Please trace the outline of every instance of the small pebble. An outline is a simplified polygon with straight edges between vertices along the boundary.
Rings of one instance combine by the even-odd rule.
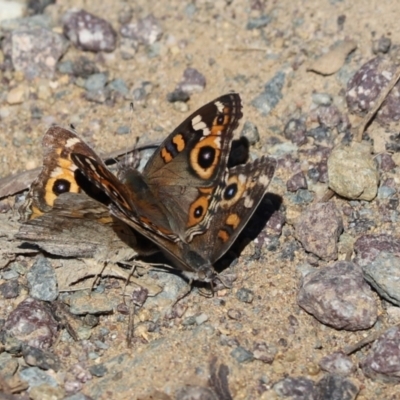
[[[119,126],[116,131],[117,134],[120,135],[125,135],[130,133],[131,132],[131,128],[129,126],[123,125],[124,126]]]
[[[180,102],[186,102],[190,99],[190,95],[188,93],[181,90],[174,90],[174,91],[167,94],[167,101],[171,103]]]
[[[195,318],[195,321],[197,325],[201,325],[207,321],[208,321],[209,317],[204,313],[203,313],[199,315]]]
[[[45,351],[28,345],[24,345],[22,350],[22,354],[26,363],[31,366],[36,366],[43,370],[47,370],[50,369],[56,371],[60,370],[61,366],[60,359],[54,354],[48,351]]]
[[[7,95],[7,103],[11,105],[14,105],[23,103],[26,99],[26,90],[25,86],[17,86],[9,91]]]
[[[303,172],[300,172],[295,174],[288,180],[286,184],[287,188],[288,191],[295,192],[300,189],[306,189],[308,188],[306,179]]]
[[[278,72],[271,80],[267,82],[262,93],[252,100],[251,104],[264,116],[268,115],[275,107],[283,97],[282,92],[283,87],[285,82],[285,72]]]
[[[260,141],[260,137],[257,126],[251,122],[250,121],[246,121],[240,134],[240,136],[246,138],[248,141],[249,145],[253,145]]]
[[[202,92],[206,85],[206,79],[204,75],[200,73],[196,68],[189,67],[184,70],[183,76],[176,88],[175,91],[181,91],[185,92],[190,95],[196,93]]]
[[[144,18],[140,19],[136,22],[122,25],[120,30],[122,37],[130,38],[136,41],[141,44],[148,46],[153,44],[161,38],[163,31],[160,24],[158,19],[154,15],[150,14]]]
[[[314,393],[315,399],[331,399],[350,400],[354,400],[356,399],[360,389],[352,380],[346,378],[339,375],[329,374],[319,380],[315,385]]]
[[[27,280],[30,287],[30,295],[34,298],[38,300],[50,301],[54,301],[58,295],[57,282],[56,274],[49,260],[43,257],[39,257],[35,262],[27,274]]]
[[[237,362],[242,363],[250,362],[254,360],[254,358],[253,353],[240,346],[237,346],[236,348],[232,350],[230,354]]]
[[[89,368],[90,373],[94,376],[98,377],[102,377],[108,373],[108,370],[106,366],[102,364],[97,364],[99,365],[95,365]]]
[[[314,382],[308,378],[302,377],[298,377],[294,378],[292,377],[288,377],[274,384],[273,388],[276,393],[281,397],[286,397],[294,399],[314,399]]]
[[[307,142],[306,131],[306,126],[304,121],[299,119],[290,119],[286,124],[284,130],[284,135],[287,139],[300,146],[301,145],[306,143]]]
[[[110,23],[105,20],[87,12],[87,11],[79,9],[71,9],[64,14],[62,19],[64,35],[77,47],[82,50],[97,52],[103,51],[108,52],[115,51],[117,39],[117,34]]]
[[[338,194],[346,198],[352,199],[365,200],[369,201],[374,199],[377,193],[379,180],[379,176],[376,165],[370,152],[369,146],[362,143],[354,143],[350,146],[345,146],[341,145],[334,148],[328,160],[328,167],[329,187]]]
[[[49,385],[53,387],[57,387],[57,381],[51,375],[44,372],[37,367],[31,367],[23,369],[19,372],[20,378],[25,381],[28,382],[30,389],[45,384]]]
[[[267,15],[263,15],[257,18],[253,18],[249,19],[248,24],[247,22],[246,29],[248,30],[259,29],[264,27],[268,25],[272,20],[271,16]]]
[[[374,54],[380,54],[378,53],[384,54],[388,53],[392,44],[391,39],[385,36],[383,36],[376,40],[373,41],[372,50]]]
[[[6,299],[17,298],[20,292],[20,288],[19,284],[17,280],[13,280],[0,284],[0,292],[3,298]]]
[[[312,96],[312,101],[317,105],[329,106],[331,105],[333,100],[331,95],[327,93],[313,93]]]
[[[108,74],[104,73],[97,73],[90,76],[86,79],[85,84],[84,86],[87,91],[91,91],[93,92],[98,91],[104,89],[105,86],[108,80]]]
[[[252,303],[252,302],[254,298],[254,294],[252,290],[244,288],[240,288],[237,292],[236,294],[236,298],[240,301],[246,303]]]
[[[330,354],[329,354],[322,358],[319,363],[320,368],[323,370],[333,374],[339,374],[343,376],[347,376],[356,371],[356,367],[350,357],[341,352],[335,352]]]

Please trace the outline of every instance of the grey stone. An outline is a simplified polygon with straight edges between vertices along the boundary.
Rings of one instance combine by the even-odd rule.
[[[392,254],[382,250],[378,255],[370,264],[363,265],[362,269],[366,280],[370,283],[379,294],[382,297],[400,307],[400,258]]]
[[[30,287],[30,295],[34,298],[39,300],[48,301],[54,301],[58,297],[57,280],[55,271],[48,259],[43,257],[39,257],[35,262],[27,274],[27,280]]]

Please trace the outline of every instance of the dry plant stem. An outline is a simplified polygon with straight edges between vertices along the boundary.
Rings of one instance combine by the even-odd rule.
[[[349,355],[350,355],[356,351],[369,344],[373,342],[381,336],[384,332],[385,331],[379,331],[371,334],[365,338],[352,345],[347,346],[342,350],[344,354]],[[397,324],[396,327],[400,327],[400,324]]]
[[[267,52],[268,50],[267,48],[257,47],[231,47],[227,49],[230,51],[254,51]]]
[[[364,132],[366,127],[370,122],[380,108],[387,97],[400,78],[400,69],[398,69],[388,84],[381,93],[377,100],[375,102],[374,106],[368,113],[363,120],[362,124],[358,127],[357,132],[355,139],[356,142],[362,142],[362,136]]]
[[[131,349],[133,341],[134,335],[134,317],[136,309],[136,306],[132,300],[130,306],[128,306],[129,310],[129,314],[127,332],[126,339],[127,347]]]

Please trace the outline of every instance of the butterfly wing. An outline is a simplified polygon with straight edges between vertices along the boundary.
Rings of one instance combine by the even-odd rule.
[[[220,97],[200,108],[179,125],[164,141],[150,159],[145,168],[143,174],[150,189],[156,198],[161,199],[165,207],[171,227],[183,241],[190,242],[194,234],[205,231],[210,223],[210,217],[216,204],[212,202],[214,190],[223,177],[226,168],[234,130],[238,125],[239,120],[242,116],[240,96],[236,93],[231,93]]]

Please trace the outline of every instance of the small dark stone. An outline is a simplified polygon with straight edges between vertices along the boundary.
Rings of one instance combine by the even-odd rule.
[[[237,362],[242,363],[250,362],[254,360],[254,356],[253,353],[240,346],[237,346],[230,354]]]
[[[28,7],[30,15],[44,14],[43,13],[44,11],[47,6],[55,3],[55,0],[29,0],[28,5]]]
[[[27,280],[30,287],[30,295],[34,298],[40,300],[48,301],[52,301],[56,299],[58,295],[57,283],[56,276],[55,272],[49,260],[43,257],[39,257],[35,262],[29,271],[27,275]]]
[[[304,121],[299,119],[290,119],[286,124],[284,130],[284,135],[287,139],[300,146],[301,145],[306,143],[307,142],[306,131],[306,126]]]
[[[319,143],[326,141],[329,141],[331,138],[331,132],[329,128],[321,125],[308,131],[306,133],[307,136],[314,138],[315,141]]]
[[[335,105],[331,105],[329,106],[320,106],[316,111],[318,120],[321,125],[326,127],[329,128],[333,128],[339,126],[342,122],[342,115],[339,110]]]
[[[314,400],[314,382],[311,380],[304,377],[298,377],[296,378],[288,377],[276,383],[273,388],[277,394],[281,397],[289,397],[295,399]]]
[[[190,95],[187,93],[181,90],[176,89],[176,90],[173,91],[167,94],[167,101],[171,103],[178,102],[186,102],[190,99]]]
[[[306,179],[303,172],[300,172],[295,174],[288,180],[286,184],[287,188],[288,191],[295,192],[300,189],[306,189],[308,188]]]
[[[175,91],[181,91],[185,92],[189,94],[197,93],[203,91],[206,86],[206,79],[204,75],[200,73],[197,69],[189,67],[184,70],[183,76],[176,88]]]
[[[357,396],[360,389],[350,380],[341,376],[337,375],[326,375],[315,384],[314,395],[316,400],[332,399],[349,400],[355,400]]]
[[[22,354],[26,363],[31,366],[36,366],[44,370],[53,369],[51,370],[58,371],[61,367],[61,363],[59,358],[54,354],[48,351],[45,351],[38,348],[27,345],[24,345],[22,349]]]
[[[386,37],[387,36],[382,36],[377,40],[373,41],[373,43],[372,50],[374,54],[380,54],[378,53],[384,54],[388,53],[390,49],[392,43],[390,38]]]
[[[282,92],[283,87],[285,82],[285,72],[279,71],[272,79],[265,84],[264,90],[262,93],[252,100],[251,104],[264,116],[268,115],[275,107],[283,97]]]
[[[99,321],[99,317],[95,315],[91,314],[86,314],[84,318],[84,321],[85,325],[91,328],[92,328],[98,325]]]
[[[79,56],[72,62],[71,63],[71,70],[70,74],[76,77],[81,77],[85,79],[92,75],[99,73],[99,69],[95,63],[95,62],[84,56]],[[68,63],[68,61],[67,60],[64,64]],[[67,73],[69,72],[65,72],[63,73]]]
[[[64,14],[62,19],[64,35],[77,47],[83,50],[95,52],[102,52],[100,51],[110,52],[115,50],[116,46],[117,35],[111,24],[105,20],[83,10],[79,9],[71,9]]]
[[[107,367],[103,364],[97,364],[99,365],[94,365],[89,368],[90,373],[95,376],[98,377],[102,377],[108,373],[108,371]]]
[[[270,364],[273,362],[278,351],[277,348],[269,346],[264,342],[259,342],[255,344],[253,352],[254,358],[265,363]]]
[[[137,21],[133,23],[126,24],[121,26],[120,32],[123,37],[132,39],[136,41],[141,44],[148,46],[153,44],[161,38],[163,32],[158,20],[154,15],[150,14],[144,18]]]
[[[246,303],[250,303],[252,302],[254,298],[254,294],[252,290],[244,288],[242,288],[237,291],[236,296],[239,301]]]
[[[246,26],[247,31],[248,30],[259,29],[264,27],[268,25],[272,20],[272,18],[268,15],[263,15],[257,18],[251,18],[248,22]]]
[[[0,292],[4,299],[9,299],[18,297],[20,290],[19,284],[17,280],[10,280],[0,285]]]
[[[251,122],[247,120],[244,124],[242,131],[240,134],[240,136],[245,138],[251,146],[252,145],[253,145],[260,141],[260,137],[257,126]]]
[[[381,170],[385,172],[388,172],[392,170],[396,167],[396,165],[393,160],[391,155],[387,153],[380,153],[375,158],[377,162],[380,169]]]
[[[218,398],[213,390],[209,388],[200,386],[189,385],[185,385],[185,386],[179,389],[176,393],[174,399],[177,400],[217,400]],[[166,397],[162,396],[163,397],[157,397],[157,399],[166,400],[170,399],[170,397]]]

